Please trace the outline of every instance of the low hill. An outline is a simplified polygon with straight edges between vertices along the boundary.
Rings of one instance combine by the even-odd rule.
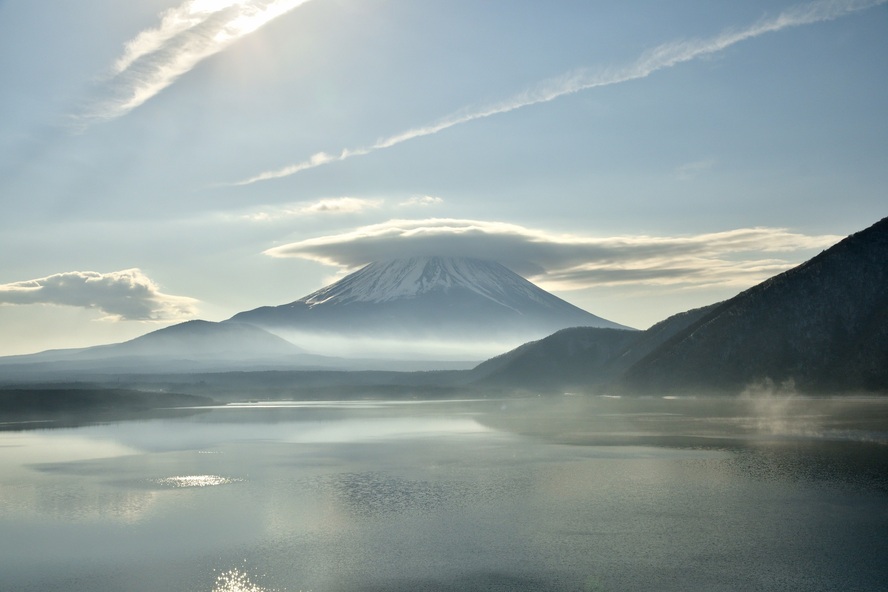
[[[109,373],[184,372],[217,369],[260,369],[264,367],[315,367],[325,361],[324,357],[307,354],[299,347],[260,328],[248,324],[226,322],[222,323],[194,320],[157,330],[126,342],[78,349],[54,350],[27,355],[0,357],[0,381],[14,382],[27,377],[65,379],[86,373]]]
[[[186,358],[190,359],[239,360],[299,355],[305,353],[303,349],[258,327],[249,324],[229,322],[221,323],[199,320],[192,320],[161,329],[123,343],[92,348],[78,353],[75,357],[84,358],[118,357],[125,356],[153,356]]]
[[[645,331],[637,331],[583,327],[565,329],[543,339],[525,344],[511,351],[486,361],[472,371],[475,385],[514,389],[540,389],[560,391],[603,389],[619,379],[626,369],[715,307],[711,306],[674,315]]]

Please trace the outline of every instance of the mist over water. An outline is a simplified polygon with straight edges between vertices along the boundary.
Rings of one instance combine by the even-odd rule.
[[[488,590],[881,590],[888,575],[883,559],[888,551],[888,401],[810,399],[768,387],[735,399],[694,398],[642,399],[571,396],[461,401],[357,401],[271,402],[222,406],[188,416],[57,429],[0,432],[0,589],[34,591],[183,590],[193,592]]]

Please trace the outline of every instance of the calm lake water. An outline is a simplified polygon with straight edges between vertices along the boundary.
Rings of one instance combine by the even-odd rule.
[[[726,403],[712,400],[625,400],[560,396],[554,399],[414,402],[343,402],[231,405],[170,418],[68,428],[0,431],[0,591],[352,592],[446,590],[561,591],[888,590],[888,402],[872,400],[838,402],[769,398]]]

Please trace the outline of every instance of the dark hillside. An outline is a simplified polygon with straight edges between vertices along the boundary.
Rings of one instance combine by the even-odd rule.
[[[630,330],[578,327],[559,331],[541,340],[529,343],[479,365],[471,372],[481,377],[474,383],[479,386],[491,386],[514,389],[553,390],[586,389],[606,382],[614,378],[614,362],[642,333]]]
[[[472,383],[480,387],[488,387],[561,391],[570,390],[587,391],[607,388],[620,377],[623,371],[715,307],[714,305],[674,315],[644,331],[580,327],[561,330],[546,338],[529,343],[484,362],[472,370]]]
[[[767,380],[777,383],[790,382],[804,392],[888,391],[888,221],[888,217],[869,228],[851,236],[802,265],[768,280],[723,303],[629,368],[622,382],[631,391],[693,391],[701,389],[735,392],[748,385]]]

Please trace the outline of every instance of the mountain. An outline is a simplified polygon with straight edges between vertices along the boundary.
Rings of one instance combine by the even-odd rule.
[[[226,360],[242,360],[292,356],[305,353],[303,349],[258,327],[243,323],[219,323],[200,320],[192,320],[154,331],[123,343],[89,349],[78,354],[79,357],[157,356],[175,358]]]
[[[70,372],[116,372],[177,372],[220,368],[229,369],[280,365],[291,366],[312,361],[320,356],[311,356],[295,345],[258,327],[242,323],[222,323],[194,320],[157,330],[126,342],[78,349],[54,350],[27,355],[0,357],[0,371],[5,378],[31,374],[49,374],[60,375]]]
[[[618,379],[625,370],[715,307],[711,306],[674,315],[644,331],[581,327],[561,330],[543,339],[525,344],[511,351],[486,361],[473,369],[473,383],[478,386],[489,386],[501,388],[542,389],[559,391],[601,389]]]
[[[701,389],[734,391],[760,382],[791,383],[804,392],[888,391],[888,217],[864,230],[852,235],[805,263],[749,289],[718,306],[628,369],[624,378],[625,385],[632,390],[692,391]]]
[[[543,339],[525,344],[511,351],[486,361],[473,369],[476,385],[527,389],[566,390],[583,389],[606,382],[613,374],[614,360],[640,336],[637,331],[588,327],[575,327],[561,330]]]
[[[627,328],[591,314],[543,290],[498,263],[470,258],[418,257],[373,263],[324,288],[290,304],[263,307],[237,314],[229,320],[253,324],[276,333],[300,332],[367,337],[458,340],[535,339],[566,327],[583,326]]]
[[[888,392],[888,218],[847,238],[807,262],[747,290],[730,300],[670,317],[643,332],[627,332],[585,328],[562,331],[482,363],[472,371],[476,384],[508,388],[580,389],[632,393],[737,393],[760,384],[789,385],[808,393]]]

